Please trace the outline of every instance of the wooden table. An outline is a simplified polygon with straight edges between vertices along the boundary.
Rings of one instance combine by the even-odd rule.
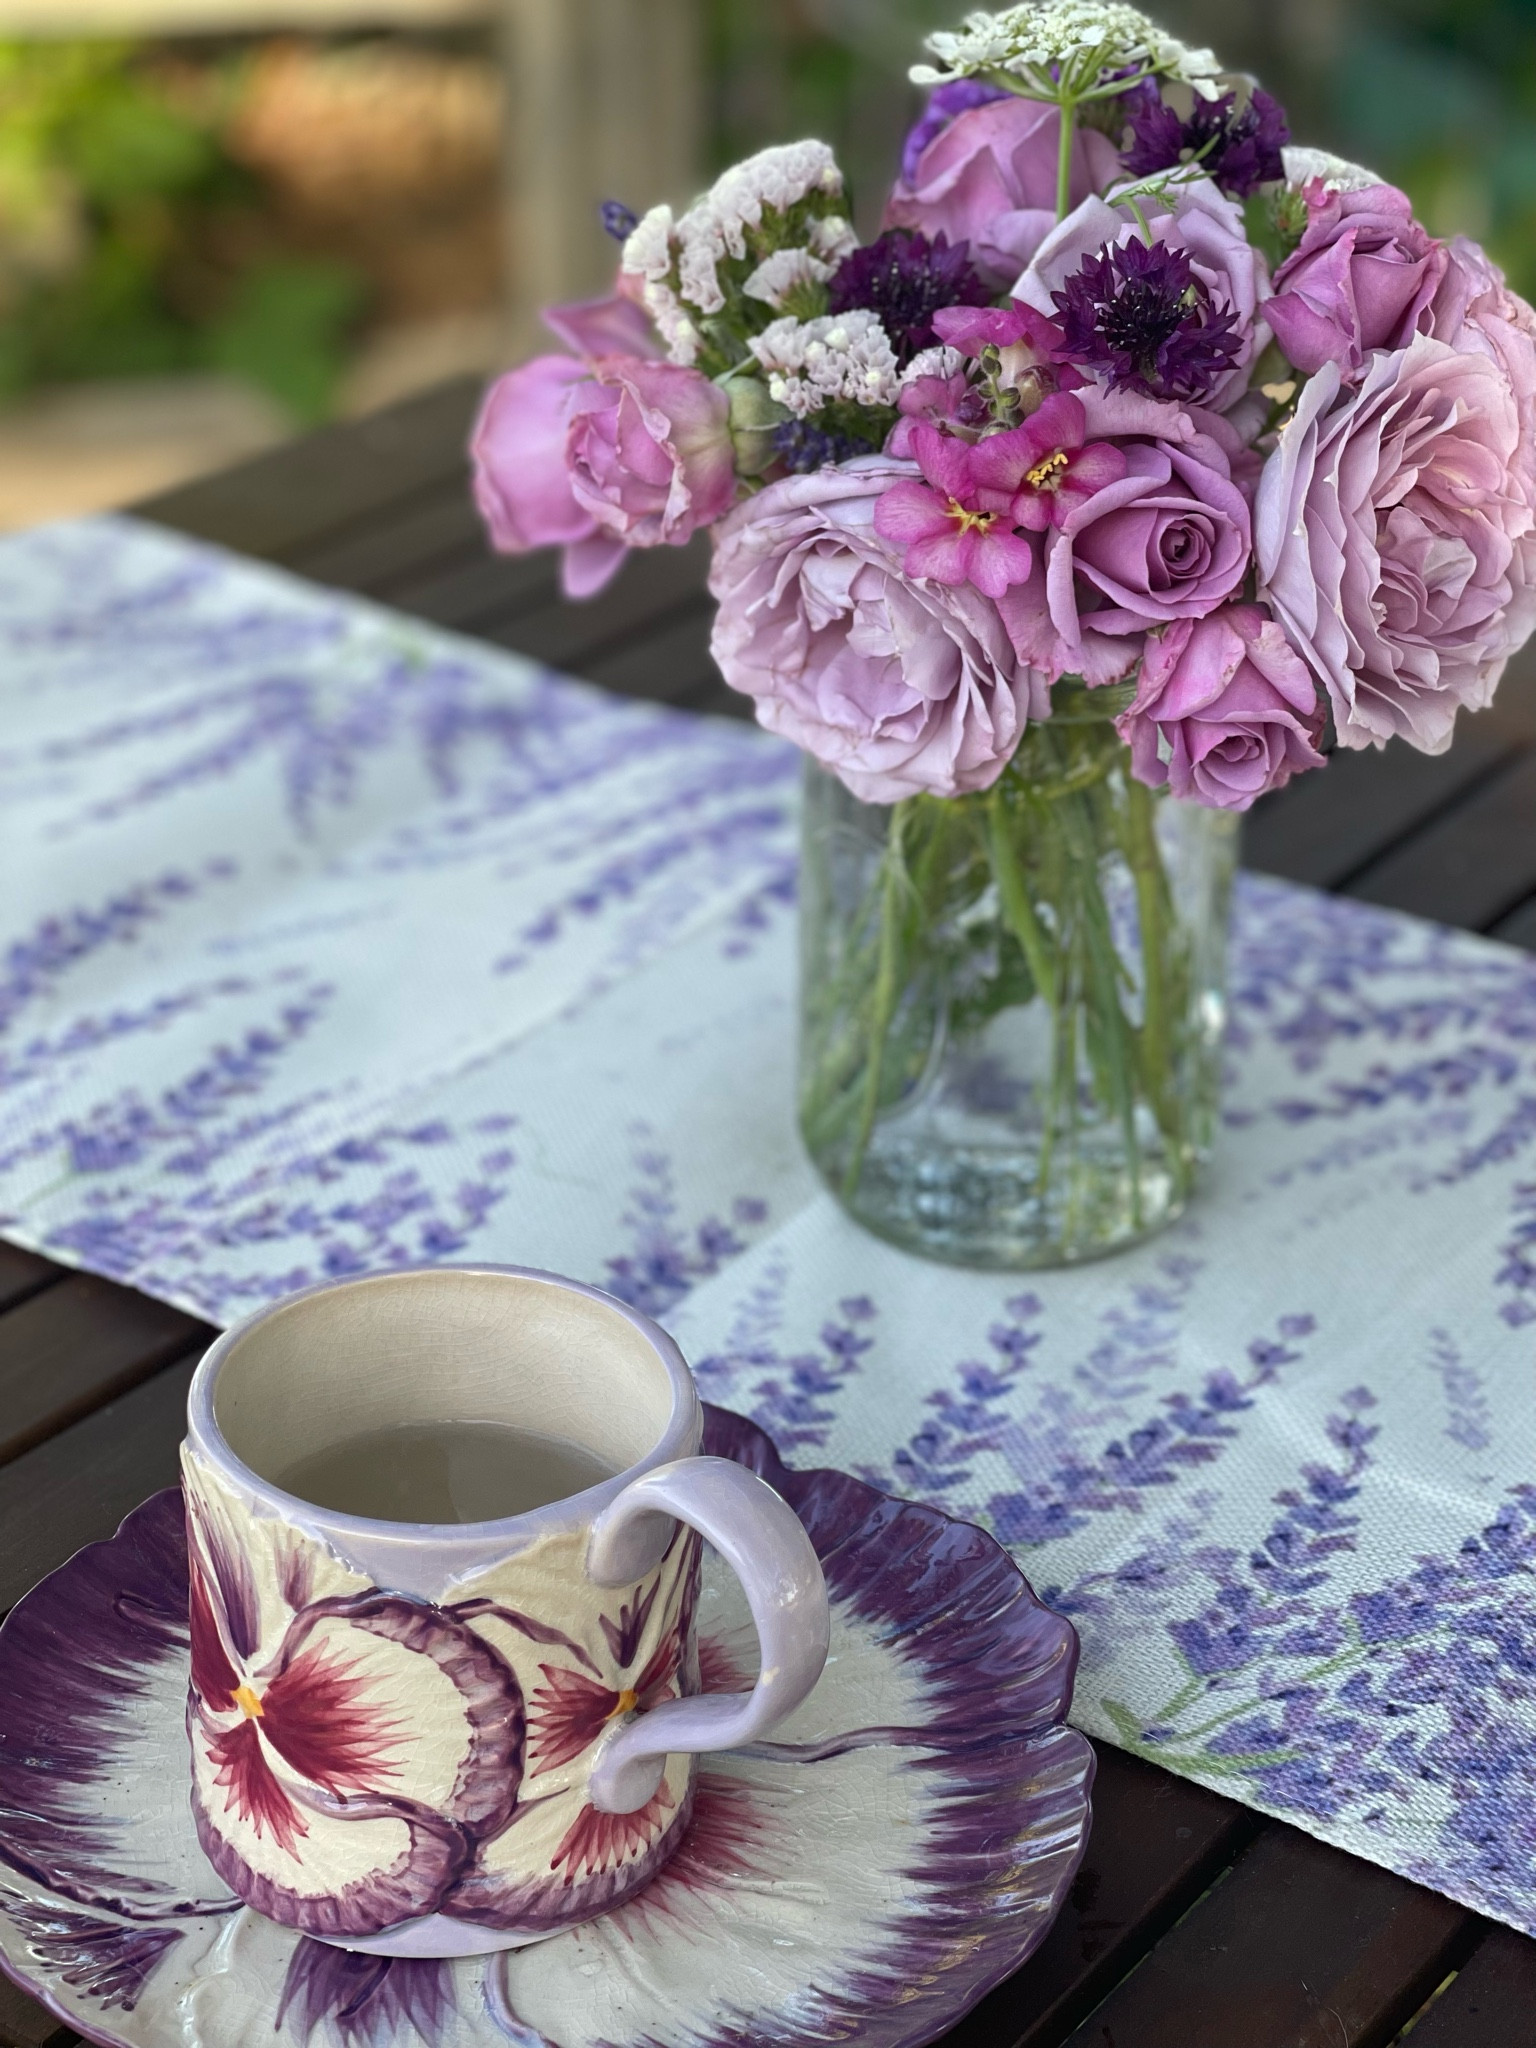
[[[1069,1903],[1039,1954],[948,2037],[951,2048],[1386,2048],[1413,2022],[1412,2048],[1531,2048],[1536,2041],[1536,1943],[1284,1825],[1106,1747],[1101,1749],[1093,1834]],[[564,667],[617,690],[703,710],[741,713],[709,662],[703,550],[661,551],[633,560],[601,600],[581,608],[560,602],[550,558],[498,561],[487,552],[466,490],[462,447],[477,392],[465,381],[368,420],[326,431],[143,507],[150,518]],[[184,1313],[0,1243],[0,1612],[82,1543],[105,1536],[147,1494],[174,1481],[188,1376],[213,1331]],[[1262,806],[1248,823],[1247,860],[1269,871],[1536,947],[1536,663],[1508,679],[1498,708],[1465,722],[1452,752],[1433,760],[1402,749],[1345,757]],[[0,1979],[0,2043],[6,2048],[64,2048],[75,2037]]]

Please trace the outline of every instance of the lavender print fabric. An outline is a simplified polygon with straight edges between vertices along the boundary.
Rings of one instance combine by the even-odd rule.
[[[84,522],[0,543],[0,1232],[223,1320],[310,1279],[435,1256],[544,1264],[606,1286],[669,1323],[711,1397],[752,1415],[795,1463],[832,1463],[982,1522],[1082,1632],[1078,1725],[1536,1932],[1536,962],[1498,946],[1250,877],[1238,892],[1225,1137],[1209,1191],[1183,1226],[1113,1263],[1022,1279],[914,1263],[858,1231],[816,1187],[792,1133],[794,757],[752,731],[617,702],[511,659],[122,522]]]

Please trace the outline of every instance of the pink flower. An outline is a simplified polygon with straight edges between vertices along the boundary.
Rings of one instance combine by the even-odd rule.
[[[976,449],[923,423],[913,427],[910,446],[926,481],[902,477],[891,484],[875,507],[874,528],[878,535],[905,548],[903,574],[955,586],[968,583],[995,599],[1029,575],[1032,559],[1029,543],[1012,531],[1005,504],[984,506],[978,499],[979,478],[972,465],[987,444]]]
[[[541,316],[545,324],[572,353],[589,361],[615,354],[658,361],[665,353],[661,339],[644,307],[627,293],[616,291],[608,295],[544,308]]]
[[[1148,641],[1134,702],[1117,721],[1117,729],[1131,748],[1134,775],[1151,788],[1167,784],[1175,797],[1222,809],[1246,810],[1258,796],[1283,786],[1293,774],[1324,765],[1317,746],[1325,716],[1312,677],[1277,622],[1254,604],[1230,604],[1200,619],[1179,621]]]
[[[896,399],[900,416],[886,444],[887,454],[906,459],[913,458],[912,434],[919,422],[941,427],[962,440],[974,441],[991,419],[988,401],[963,367],[944,367],[959,362],[954,352],[936,348],[913,360]]]
[[[488,391],[471,439],[474,495],[496,550],[513,555],[548,545],[565,545],[563,581],[568,596],[589,596],[607,582],[622,561],[624,548],[599,530],[596,520],[575,498],[566,461],[566,447],[573,402],[579,390],[591,381],[587,366],[569,356],[552,354],[538,357],[497,379]]]
[[[1536,380],[1530,328],[1509,323],[1501,337],[1510,354],[1460,352],[1428,335],[1417,335],[1402,352],[1372,355],[1357,388],[1346,389],[1339,366],[1329,361],[1311,379],[1261,478],[1256,509],[1256,550],[1262,591],[1328,692],[1341,745],[1359,748],[1401,734],[1426,753],[1449,746],[1457,710],[1487,705],[1508,659],[1536,624],[1536,569],[1529,397]]]
[[[1051,396],[1019,427],[985,438],[973,452],[970,472],[981,488],[981,503],[1005,511],[1016,524],[1037,532],[1060,526],[1096,492],[1127,475],[1127,458],[1120,448],[1108,442],[1085,443],[1085,407],[1075,395],[1065,392]]]
[[[1351,191],[1332,191],[1315,179],[1305,189],[1308,223],[1300,245],[1274,275],[1275,297],[1265,305],[1265,316],[1289,362],[1308,375],[1330,360],[1351,376],[1359,371],[1371,350],[1403,348],[1418,326],[1447,266],[1446,250],[1413,220],[1411,205],[1405,194],[1384,184]]]
[[[734,501],[736,483],[727,396],[720,388],[692,368],[627,356],[610,356],[593,362],[591,379],[573,393],[566,454],[573,498],[603,532],[628,546],[683,545],[698,528],[719,519]]]
[[[922,151],[910,175],[900,178],[887,205],[883,225],[913,227],[932,237],[943,231],[951,242],[968,242],[971,260],[987,282],[999,288],[1009,286],[1055,223],[1059,119],[1056,107],[1010,95],[959,113]],[[1106,136],[1080,126],[1073,140],[1071,191],[1074,204],[1108,185],[1121,173],[1118,155]]]
[[[1459,236],[1447,246],[1447,268],[1428,312],[1429,332],[1462,354],[1485,356],[1497,366],[1513,396],[1518,424],[1515,448],[1510,463],[1510,484],[1536,521],[1536,311],[1507,287],[1503,274],[1476,245]],[[1522,589],[1533,580],[1528,548],[1518,550],[1513,575]]]
[[[737,507],[717,530],[711,589],[720,604],[711,647],[727,681],[756,699],[758,722],[803,747],[866,802],[892,803],[922,790],[945,797],[990,786],[1011,756],[1029,718],[1049,715],[1046,679],[1017,660],[997,607],[972,586],[912,581],[903,574],[900,549],[875,531],[875,507],[894,480],[916,478],[913,467],[876,456],[779,481]]]
[[[614,1718],[633,1712],[644,1712],[677,1695],[684,1648],[680,1629],[673,1629],[656,1649],[642,1671],[617,1690],[569,1666],[540,1665],[546,1684],[533,1692],[528,1704],[528,1757],[531,1770],[540,1772],[561,1767],[590,1747]]]
[[[1151,242],[1182,252],[1212,308],[1230,313],[1242,346],[1211,386],[1208,404],[1223,412],[1245,394],[1251,368],[1269,342],[1269,330],[1259,310],[1269,293],[1267,265],[1248,240],[1242,211],[1210,181],[1201,177],[1175,187],[1171,204],[1145,197],[1142,203]],[[1017,297],[1047,316],[1055,312],[1055,298],[1088,260],[1100,257],[1107,248],[1145,238],[1140,222],[1126,210],[1100,198],[1088,198],[1050,233],[1013,289]]]

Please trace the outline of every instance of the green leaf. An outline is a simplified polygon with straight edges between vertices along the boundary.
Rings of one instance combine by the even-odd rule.
[[[365,296],[360,278],[344,266],[314,261],[274,261],[248,273],[227,313],[210,329],[204,349],[208,365],[245,377],[268,392],[301,420],[321,419],[330,407],[344,362],[346,338]]]

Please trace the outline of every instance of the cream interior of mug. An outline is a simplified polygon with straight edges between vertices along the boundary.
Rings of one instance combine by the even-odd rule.
[[[263,1318],[232,1346],[218,1373],[212,1400],[219,1429],[235,1454],[260,1475],[273,1479],[297,1461],[367,1432],[401,1425],[453,1421],[498,1422],[576,1442],[620,1472],[652,1452],[673,1418],[675,1382],[656,1346],[617,1308],[573,1289],[519,1275],[447,1270],[372,1277],[296,1300]]]

